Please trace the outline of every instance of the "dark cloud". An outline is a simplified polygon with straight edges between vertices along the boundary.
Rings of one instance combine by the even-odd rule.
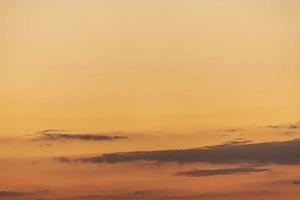
[[[271,125],[267,126],[267,128],[280,129],[300,129],[300,122],[296,122],[298,123],[293,123],[282,125]]]
[[[54,158],[54,160],[55,160],[62,163],[71,163],[72,161],[72,160],[66,157],[57,157],[59,158]]]
[[[228,129],[224,131],[227,132],[234,132],[232,133],[237,132],[241,132],[245,130],[241,129]]]
[[[148,190],[140,190],[133,192],[132,195],[136,196],[149,195],[153,194],[153,192]]]
[[[250,191],[234,192],[236,191],[220,193],[218,192],[211,193],[197,194],[194,195],[190,194],[171,194],[174,192],[168,191],[141,191],[142,193],[139,191],[131,193],[125,194],[103,195],[89,195],[81,196],[74,199],[91,200],[105,200],[109,199],[126,200],[131,200],[135,199],[140,200],[138,199],[151,200],[155,199],[158,200],[167,200],[172,199],[170,200],[179,199],[189,200],[210,199],[222,199],[236,197],[240,197],[249,196],[256,197],[258,196],[274,194],[274,192],[272,193],[266,190],[260,190],[256,191]]]
[[[214,146],[201,148],[188,149],[172,150],[150,151],[116,153],[104,154],[100,156],[83,158],[76,160],[81,162],[102,163],[114,163],[136,161],[172,162],[185,163],[200,162],[221,164],[224,163],[252,163],[265,164],[269,163],[284,164],[300,164],[300,142],[299,138],[294,140],[277,142],[271,142],[252,144],[248,144],[230,145],[232,144]]]
[[[1,191],[0,189],[0,200],[1,198],[16,197],[20,197],[30,195],[33,193],[18,192],[16,191]]]
[[[125,194],[121,194],[99,195],[85,195],[77,197],[77,199],[84,199],[88,200],[99,199],[143,199],[147,197],[153,197],[153,195],[157,196],[156,195],[153,191],[147,190],[140,190]]]
[[[36,133],[42,134],[49,133],[62,133],[69,132],[67,130],[63,129],[47,129],[43,130]]]
[[[218,169],[206,170],[202,170],[196,169],[188,171],[181,171],[175,174],[175,175],[179,176],[198,177],[210,176],[221,175],[231,175],[236,174],[240,175],[245,174],[262,172],[271,171],[268,169],[263,168],[245,167],[241,167],[239,168],[232,168]]]
[[[300,180],[296,180],[292,181],[292,184],[295,185],[300,185]]]
[[[42,139],[51,140],[89,140],[96,141],[111,140],[124,139],[128,139],[128,137],[124,136],[111,136],[105,135],[87,134],[44,134],[40,137],[42,137]]]
[[[103,195],[81,195],[83,196],[79,196],[73,199],[91,200],[96,199],[102,199],[106,197]],[[112,197],[110,196],[109,196],[110,198]]]
[[[66,131],[65,130],[55,129],[48,129],[46,130],[45,130],[38,132],[39,136],[38,139],[41,140],[75,140],[94,141],[109,141],[123,139],[128,139],[128,137],[126,136],[121,136],[117,135],[115,136],[106,135],[94,134],[76,134],[66,133]]]

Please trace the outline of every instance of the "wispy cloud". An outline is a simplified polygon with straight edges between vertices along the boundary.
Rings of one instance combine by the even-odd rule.
[[[54,160],[55,160],[62,163],[71,163],[72,161],[72,160],[66,157],[57,157],[59,158],[54,158]]]
[[[30,195],[33,193],[20,192],[16,191],[1,191],[0,189],[0,199],[4,198],[15,197],[20,197]]]
[[[295,185],[300,185],[300,180],[296,180],[292,181],[292,184]]]
[[[40,140],[72,140],[91,141],[108,141],[124,139],[128,139],[128,137],[126,136],[115,135],[111,136],[112,135],[93,134],[87,134],[89,133],[81,134],[83,133],[78,134],[72,133],[68,133],[64,130],[56,129],[46,129],[48,130],[39,131],[37,134],[39,135],[37,139]]]
[[[171,194],[175,192],[165,191],[147,191],[143,192],[143,191],[129,193],[127,194],[122,194],[100,195],[88,195],[76,197],[75,199],[90,200],[104,200],[108,199],[125,200],[130,200],[134,199],[141,200],[141,199],[146,200],[154,200],[152,199],[161,200],[180,199],[189,200],[210,199],[229,199],[233,197],[239,197],[250,196],[255,197],[265,195],[269,195],[272,193],[266,190],[258,190],[256,191],[244,191],[236,192],[238,191],[226,192],[222,192],[224,193],[218,192],[211,193],[197,194]]]
[[[238,168],[228,168],[220,169],[202,170],[196,169],[188,171],[181,171],[175,174],[175,175],[179,176],[198,177],[210,176],[223,175],[231,175],[236,174],[241,175],[245,174],[263,172],[270,171],[270,169],[263,168],[245,167],[242,167]]]
[[[172,150],[150,151],[131,152],[115,153],[105,154],[100,156],[83,158],[82,158],[77,161],[96,163],[113,163],[137,161],[171,162],[186,163],[198,162],[213,163],[261,163],[265,164],[269,163],[284,164],[300,164],[300,142],[299,138],[294,140],[277,142],[270,142],[253,144],[225,145],[220,145],[202,148],[186,149]]]
[[[225,142],[224,145],[234,145],[247,144],[253,142],[251,140],[247,140],[242,138],[237,138],[231,141]]]
[[[129,138],[125,136],[110,136],[106,135],[90,134],[43,134],[41,137],[41,139],[50,140],[86,140],[97,141],[110,140],[127,139]]]
[[[285,124],[279,125],[271,125],[267,126],[267,128],[278,129],[300,129],[300,122],[296,122],[296,123]]]
[[[242,129],[228,129],[224,131],[227,132],[233,132],[231,133],[238,132],[242,132],[246,130]]]
[[[69,132],[67,130],[63,129],[46,129],[44,130],[39,131],[36,133],[40,134],[53,133],[62,133]]]

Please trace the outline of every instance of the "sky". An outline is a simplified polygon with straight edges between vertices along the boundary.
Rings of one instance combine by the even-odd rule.
[[[268,154],[273,145],[289,149],[298,145],[300,113],[300,78],[300,0],[129,0],[0,0],[0,164],[0,198],[29,200],[44,199],[48,200],[101,199],[227,199],[258,199],[267,196],[271,199],[286,199],[273,191],[281,189],[282,194],[299,193],[300,177],[296,177],[298,168],[297,150],[289,152],[285,156],[290,158],[289,162],[275,156],[278,152]],[[231,157],[222,162],[212,159],[211,154],[224,154],[243,154],[248,160]],[[183,154],[197,160],[184,162],[179,157]],[[177,159],[163,160],[165,154]],[[130,153],[144,151],[141,156]],[[203,152],[208,146],[212,152]],[[177,153],[169,155],[168,149]],[[263,160],[259,154],[267,154]],[[23,166],[26,174],[19,171]],[[200,156],[210,159],[196,159]],[[199,193],[197,187],[204,188]],[[204,150],[195,153],[198,148]],[[119,152],[125,152],[120,158]],[[223,147],[222,151],[214,150]]]

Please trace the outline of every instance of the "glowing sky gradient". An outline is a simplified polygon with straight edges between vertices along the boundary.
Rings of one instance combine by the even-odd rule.
[[[272,123],[288,123],[299,119],[299,47],[299,25],[300,21],[299,2],[294,0],[235,0],[143,1],[139,0],[119,1],[74,0],[12,1],[1,0],[1,108],[1,129],[11,128],[22,129],[42,129],[49,127],[80,130],[84,129],[110,131],[196,131],[203,128],[257,125]]]
[[[298,164],[251,162],[243,160],[236,162],[208,163],[203,161],[194,163],[177,163],[145,159],[155,151],[176,150],[211,147],[216,149],[219,145],[232,146],[234,155],[244,153],[236,147],[247,148],[247,144],[270,143],[288,141],[285,150],[293,148],[289,145],[297,145],[300,137],[300,88],[300,1],[296,0],[54,0],[0,0],[0,199],[42,200],[147,199],[152,200],[175,199],[223,199],[227,200],[254,199],[295,199],[300,193],[300,176],[297,177]],[[145,151],[141,159],[119,163],[76,162],[82,158],[89,159],[109,153],[108,159],[115,158],[120,151],[127,155],[134,151]],[[296,151],[286,156],[293,160]],[[251,161],[257,161],[258,157],[251,154]],[[261,153],[255,145],[253,151]]]

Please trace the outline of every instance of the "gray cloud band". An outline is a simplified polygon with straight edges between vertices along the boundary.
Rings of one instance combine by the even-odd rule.
[[[137,161],[171,162],[186,163],[198,162],[222,164],[223,163],[252,163],[265,164],[269,163],[282,164],[289,164],[291,165],[300,164],[300,139],[277,142],[270,142],[254,144],[224,145],[220,145],[203,148],[186,149],[176,150],[148,151],[132,152],[116,153],[106,154],[99,156],[83,158],[76,160],[81,162],[102,163],[115,163]]]

